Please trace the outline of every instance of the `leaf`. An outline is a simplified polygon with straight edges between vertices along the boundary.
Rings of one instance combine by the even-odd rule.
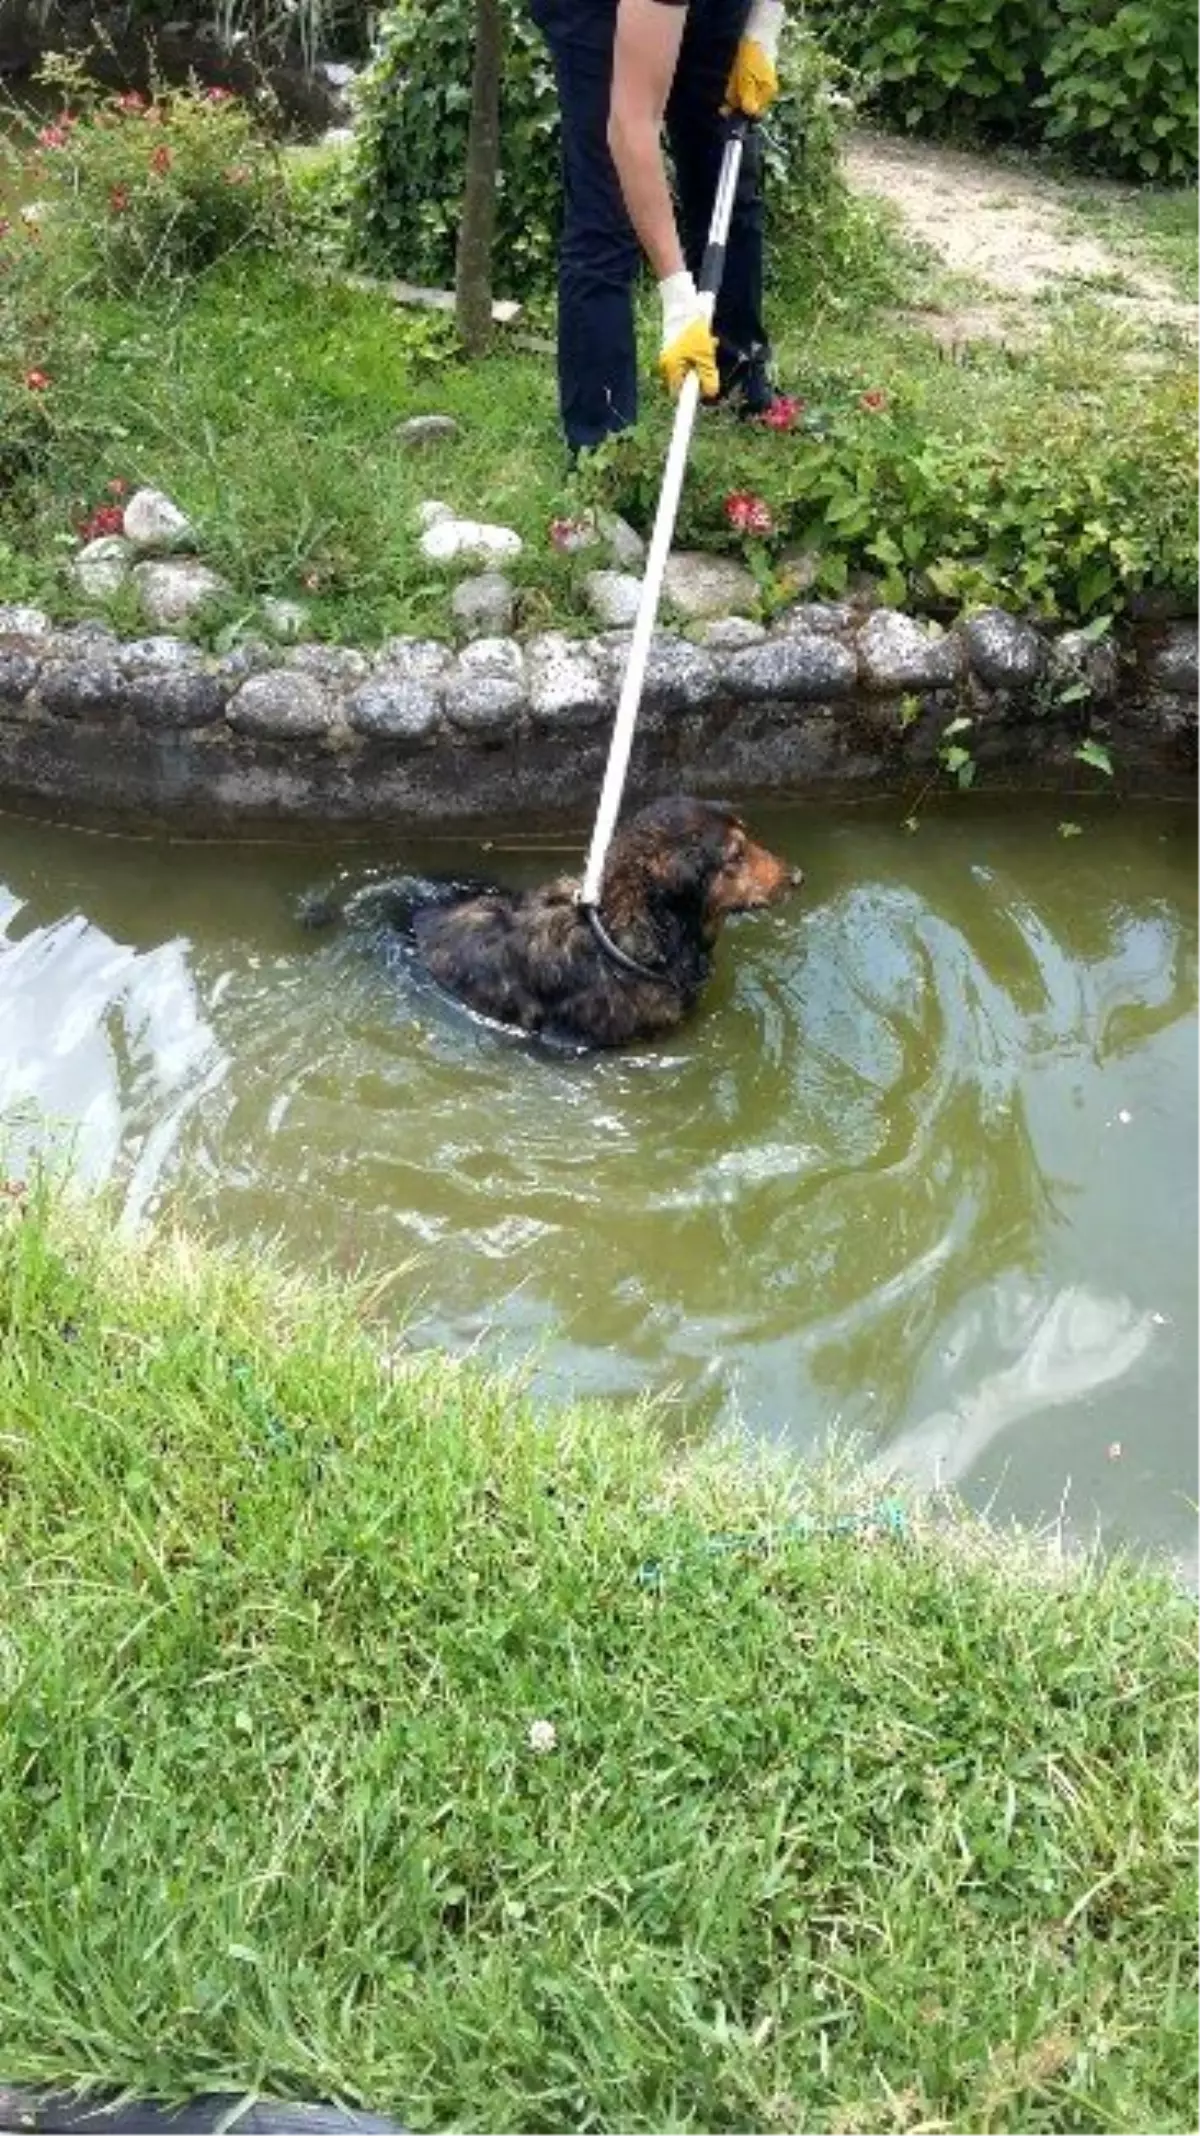
[[[1089,737],[1074,752],[1076,759],[1100,771],[1110,778],[1114,776],[1113,767],[1108,749],[1101,743]]]
[[[967,731],[974,725],[973,716],[961,715],[951,721],[943,730],[943,739],[947,739],[958,733]]]
[[[972,763],[970,752],[958,745],[953,745],[940,752],[942,761],[947,771],[960,774],[965,766]]]

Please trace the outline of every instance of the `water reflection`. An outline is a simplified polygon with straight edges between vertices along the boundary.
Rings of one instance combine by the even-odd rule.
[[[1069,1474],[1082,1520],[1098,1505],[1112,1530],[1183,1544],[1192,1522],[1177,1494],[1194,1488],[1195,1168],[1195,923],[1190,829],[1183,815],[1147,808],[1089,821],[1084,839],[1059,840],[1053,811],[964,810],[908,839],[887,813],[756,818],[756,828],[809,871],[801,906],[736,928],[701,1018],[657,1052],[583,1063],[535,1058],[343,942],[304,937],[290,921],[290,898],[329,868],[298,852],[134,844],[9,823],[0,868],[0,1106],[34,1100],[74,1131],[85,1170],[120,1182],[130,1217],[175,1204],[228,1232],[280,1231],[300,1253],[404,1270],[393,1293],[416,1338],[536,1353],[546,1382],[629,1394],[649,1386],[682,1388],[691,1429],[736,1414],[754,1431],[807,1444],[835,1422],[869,1431],[887,1461],[964,1480],[1029,1514],[1057,1504]],[[407,847],[404,866],[480,870],[479,851]],[[513,878],[559,867],[557,857],[505,863]]]

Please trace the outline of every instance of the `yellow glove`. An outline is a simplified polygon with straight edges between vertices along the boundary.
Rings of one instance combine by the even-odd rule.
[[[778,94],[776,59],[784,12],[782,0],[753,0],[726,87],[726,104],[729,109],[756,120],[765,113]]]
[[[657,366],[672,395],[677,395],[688,372],[694,369],[698,375],[701,394],[706,398],[715,398],[719,391],[716,342],[711,327],[704,314],[692,275],[684,269],[658,284],[662,310],[662,342]]]

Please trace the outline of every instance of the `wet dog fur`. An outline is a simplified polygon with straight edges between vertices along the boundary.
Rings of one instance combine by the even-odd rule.
[[[653,1038],[677,1027],[693,1008],[711,970],[713,951],[725,917],[774,905],[801,881],[800,872],[749,839],[739,815],[724,803],[674,796],[645,807],[616,832],[604,868],[599,915],[610,941],[645,972],[632,972],[607,953],[577,902],[578,879],[563,878],[526,891],[511,892],[476,884],[433,884],[404,878],[370,886],[347,901],[341,912],[351,924],[385,925],[409,941],[418,962],[441,988],[483,1016],[534,1036],[581,1048],[616,1048]],[[310,924],[336,916],[326,907],[313,906],[307,915]]]

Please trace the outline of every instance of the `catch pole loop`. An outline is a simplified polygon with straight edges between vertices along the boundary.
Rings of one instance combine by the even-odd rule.
[[[577,903],[594,911],[599,904],[604,865],[619,813],[665,572],[675,526],[699,395],[699,379],[694,370],[687,372],[680,391],[632,638],[623,678],[593,834]],[[741,114],[732,117],[725,145],[698,289],[706,319],[711,322],[724,268],[726,244],[749,121]]]

